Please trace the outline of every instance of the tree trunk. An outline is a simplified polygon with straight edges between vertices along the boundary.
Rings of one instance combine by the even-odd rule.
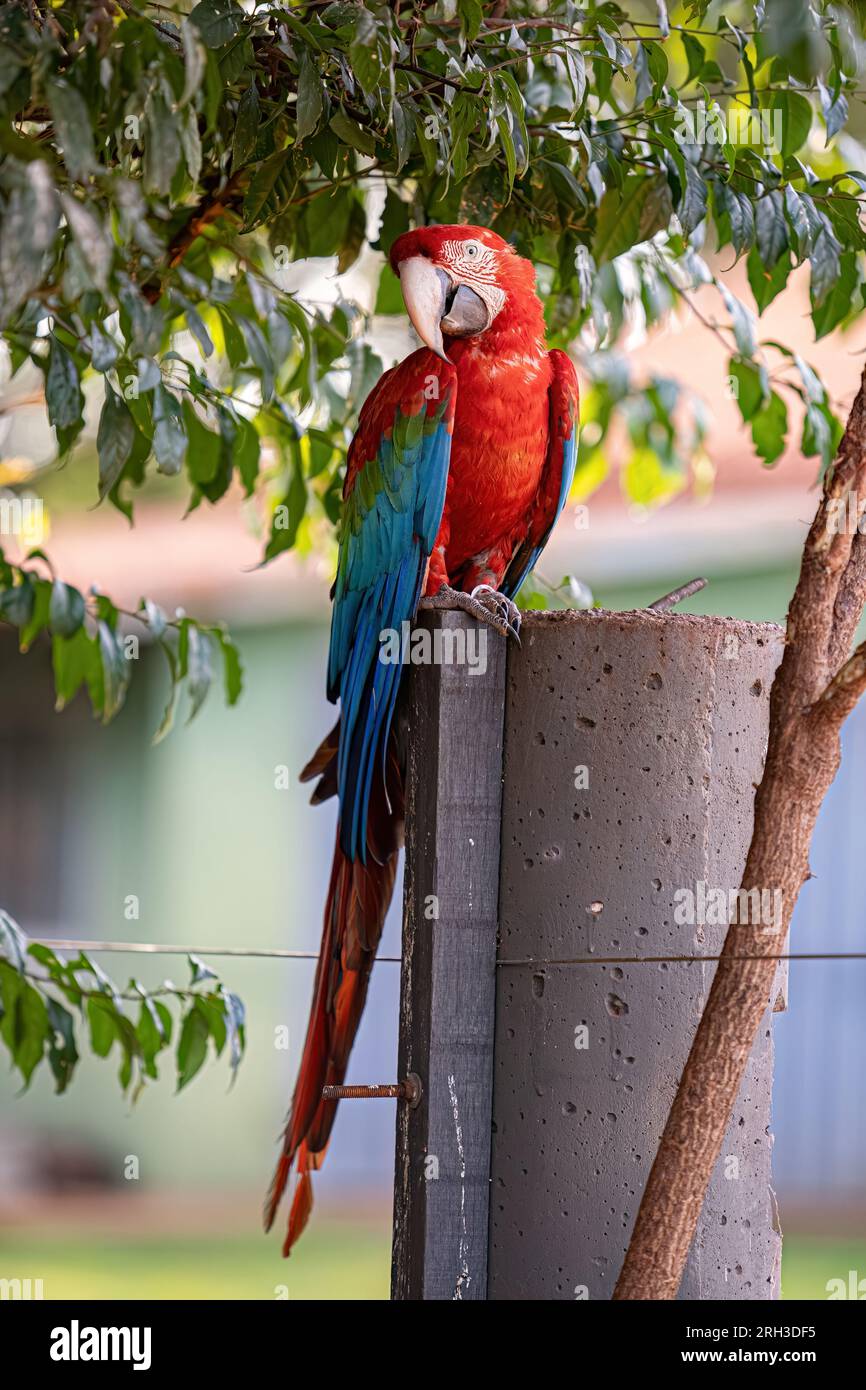
[[[840,764],[840,727],[866,686],[866,642],[845,661],[866,599],[866,539],[857,529],[866,468],[866,375],[865,371],[834,466],[827,475],[820,505],[806,541],[799,580],[788,614],[785,652],[771,691],[769,742],[765,770],[756,797],[754,831],[741,887],[770,891],[781,908],[771,927],[734,922],[729,926],[723,954],[646,1187],[614,1300],[675,1298],[704,1198],[759,1024],[764,1013],[799,891],[809,876],[808,853],[819,808]]]

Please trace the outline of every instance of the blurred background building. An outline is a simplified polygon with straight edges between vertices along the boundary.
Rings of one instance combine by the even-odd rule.
[[[328,562],[286,557],[255,571],[261,549],[238,500],[182,518],[183,499],[169,488],[141,505],[132,531],[119,514],[62,493],[49,508],[51,555],[62,577],[84,586],[95,583],[129,607],[145,594],[169,608],[229,621],[242,651],[247,684],[239,707],[226,711],[215,691],[198,721],[151,748],[168,684],[159,654],[144,650],[127,706],[111,728],[96,726],[82,697],[60,716],[53,712],[48,649],[42,644],[19,657],[12,633],[0,633],[0,902],[30,935],[185,943],[197,951],[239,945],[317,950],[334,827],[333,805],[312,809],[294,776],[333,718],[323,694],[327,630]],[[393,1103],[345,1104],[339,1116],[309,1235],[286,1266],[273,1239],[258,1234],[259,1210],[302,1043],[314,965],[252,958],[210,961],[248,1006],[248,1053],[231,1092],[225,1067],[210,1065],[178,1100],[168,1071],[130,1111],[104,1072],[115,1064],[85,1056],[68,1095],[56,1099],[46,1073],[19,1099],[14,1076],[0,1076],[0,1273],[43,1278],[47,1297],[387,1297],[394,1132]],[[554,583],[567,571],[587,583],[603,608],[637,608],[699,572],[711,582],[689,609],[782,623],[814,506],[815,463],[790,452],[770,474],[759,466],[732,400],[715,399],[726,369],[722,347],[694,318],[636,347],[634,359],[712,394],[714,421],[707,446],[716,484],[698,495],[691,488],[651,515],[628,509],[613,477],[589,500],[588,527],[565,515],[540,569]],[[866,1119],[861,1078],[866,1030],[866,962],[805,962],[791,967],[789,1012],[776,1018],[775,1172],[787,1245],[784,1279],[787,1293],[820,1299],[828,1279],[866,1270]],[[866,709],[859,709],[846,728],[842,769],[823,809],[791,939],[794,951],[866,950],[860,853],[866,858]],[[776,301],[762,321],[763,335],[799,345],[846,406],[859,378],[858,344],[835,335],[813,346],[805,296],[793,290]],[[398,966],[378,965],[349,1080],[384,1081],[395,1077]],[[39,453],[40,403],[23,401],[9,411],[6,457]],[[148,985],[186,970],[184,959],[113,956],[103,962],[118,981],[134,974]],[[399,897],[387,924],[383,954],[399,952]],[[127,921],[123,902],[132,893],[140,899],[140,919]],[[138,1156],[140,1179],[123,1179],[126,1156]],[[275,1029],[288,1024],[290,1049],[275,1049]],[[291,770],[288,790],[277,787],[282,766]]]

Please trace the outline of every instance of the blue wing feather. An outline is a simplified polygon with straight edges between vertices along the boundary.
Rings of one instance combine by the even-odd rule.
[[[380,661],[381,634],[386,628],[401,633],[402,623],[414,617],[423,588],[427,565],[441,523],[447,484],[456,384],[454,368],[425,352],[384,378],[365,408],[350,457],[351,486],[346,496],[333,608],[328,669],[328,696],[341,702],[341,724],[337,768],[341,848],[350,859],[367,859],[367,816],[374,776],[381,773],[402,670],[400,664]],[[427,391],[432,375],[439,378],[439,398],[428,403]],[[352,462],[361,454],[361,466],[352,472]]]

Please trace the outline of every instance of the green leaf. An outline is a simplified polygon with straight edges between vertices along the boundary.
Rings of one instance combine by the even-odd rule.
[[[90,326],[91,354],[91,365],[97,371],[103,373],[111,369],[115,364],[118,358],[119,352],[117,345],[112,338],[105,333],[97,321]]]
[[[184,84],[180,102],[181,107],[186,106],[200,89],[207,65],[207,55],[202,43],[199,29],[185,17],[181,22],[181,33],[184,61]]]
[[[193,986],[205,980],[218,978],[213,970],[197,957],[190,954],[187,958],[191,974],[190,984]]]
[[[235,705],[240,696],[243,686],[243,672],[239,654],[236,646],[226,633],[218,630],[217,637],[223,657],[225,698],[229,706]]]
[[[152,742],[154,746],[160,743],[172,730],[180,692],[180,682],[177,657],[172,649],[166,642],[160,641],[160,646],[165,656],[169,668],[170,682],[169,694],[160,724],[153,737]]]
[[[143,169],[143,185],[146,193],[168,195],[182,155],[179,122],[160,93],[153,93],[145,106],[142,137],[144,150]]]
[[[506,115],[501,115],[496,118],[497,128],[499,132],[500,142],[505,156],[508,180],[508,191],[510,197],[517,171],[516,153],[510,123]]]
[[[177,659],[177,679],[187,678],[190,701],[190,710],[187,722],[191,722],[200,709],[209,691],[212,678],[212,642],[209,634],[190,618],[181,619]]]
[[[770,98],[769,108],[772,113],[779,113],[781,120],[781,154],[786,157],[793,154],[802,147],[808,138],[812,122],[812,108],[807,98],[800,93],[790,90],[781,90],[773,93]]]
[[[186,456],[187,438],[180,406],[176,398],[167,388],[160,384],[154,390],[153,414],[154,428],[153,449],[159,471],[168,475],[177,475],[180,471]]]
[[[680,34],[685,52],[688,66],[686,85],[695,80],[700,74],[706,62],[705,50],[699,40],[683,29]]]
[[[728,289],[725,284],[719,281],[719,288],[726,307],[732,318],[732,326],[738,350],[742,356],[748,358],[754,355],[755,349],[754,326],[752,316],[746,308]]]
[[[251,83],[243,95],[238,105],[232,145],[232,167],[233,171],[248,163],[255,151],[260,120],[260,108],[258,94],[255,83]]]
[[[625,179],[622,190],[608,189],[599,208],[593,255],[598,266],[613,259],[636,244],[647,240],[668,225],[672,209],[670,191],[666,178],[660,175],[648,177],[631,173]]]
[[[21,628],[19,636],[19,648],[22,653],[28,651],[36,637],[48,627],[50,607],[51,586],[46,580],[36,580],[33,585],[34,595],[34,601],[31,614],[26,624]]]
[[[104,498],[112,489],[119,479],[132,451],[136,432],[134,422],[125,401],[115,392],[106,379],[105,386],[105,396],[97,432],[97,452],[99,464],[99,498]]]
[[[56,696],[55,708],[61,712],[84,684],[87,688],[95,714],[101,712],[104,698],[104,689],[101,656],[97,640],[89,635],[83,626],[70,638],[54,637],[52,645],[52,657]]]
[[[759,313],[762,313],[786,285],[790,273],[791,265],[790,252],[780,256],[771,270],[767,270],[767,265],[758,248],[754,246],[748,255],[747,270],[749,282]]]
[[[162,608],[151,600],[143,598],[140,603],[138,610],[142,613],[153,637],[158,640],[165,633],[168,623],[167,617]]]
[[[59,204],[47,163],[39,159],[28,165],[26,184],[12,188],[3,215],[0,243],[0,316],[5,321],[39,284],[46,255],[53,244],[60,216]]]
[[[378,42],[379,32],[376,19],[369,9],[362,5],[355,8],[354,33],[349,46],[349,56],[355,78],[366,96],[373,95],[382,70]]]
[[[23,629],[32,618],[35,602],[35,588],[28,575],[22,573],[20,583],[12,587],[0,591],[0,618]]]
[[[198,29],[205,44],[212,49],[221,48],[239,33],[245,17],[242,8],[232,0],[203,0],[190,12],[189,19]]]
[[[363,248],[366,234],[366,207],[358,198],[352,198],[349,205],[349,216],[344,235],[339,246],[337,267],[338,273],[342,274],[354,264]]]
[[[190,182],[194,185],[198,183],[203,157],[201,139],[199,132],[198,119],[194,107],[191,106],[182,111],[178,131],[182,150]]]
[[[264,560],[269,561],[279,554],[291,548],[294,544],[298,528],[306,510],[307,500],[307,490],[301,462],[300,451],[295,441],[292,448],[292,470],[288,488],[275,507],[272,522],[270,538],[265,551]]]
[[[839,262],[839,272],[821,303],[813,307],[812,316],[816,338],[820,339],[831,331],[852,311],[859,279],[856,254],[852,251],[842,253]]]
[[[827,470],[831,466],[839,447],[843,432],[842,424],[833,414],[827,405],[810,402],[807,407],[804,419],[801,443],[802,452],[807,456],[820,455],[823,469]]]
[[[5,1017],[2,1026],[4,1039],[10,1047],[13,1059],[24,1080],[25,1088],[29,1085],[33,1072],[43,1057],[46,1043],[52,1037],[45,1003],[38,991],[28,982],[23,980],[17,997],[11,1027],[7,1033],[7,1021]],[[10,1046],[9,1031],[12,1035],[12,1041]]]
[[[96,169],[91,118],[84,98],[79,91],[64,79],[54,78],[48,82],[46,89],[53,122],[66,165],[73,179],[85,183]]]
[[[760,196],[755,205],[755,220],[757,244],[760,255],[767,269],[772,269],[789,244],[788,227],[785,217],[784,202],[781,193],[777,190],[771,190]]]
[[[461,26],[468,40],[472,42],[477,38],[483,18],[483,10],[479,0],[457,0],[457,11],[461,22]]]
[[[832,139],[847,122],[849,109],[847,97],[840,88],[835,97],[819,79],[818,84],[822,110],[826,125],[826,145]]]
[[[160,1018],[151,999],[144,998],[141,1004],[136,1031],[145,1074],[152,1079],[158,1079],[156,1060],[160,1051],[165,1045],[164,1032]]]
[[[102,711],[102,719],[104,723],[110,722],[119,711],[123,704],[129,679],[129,666],[117,635],[106,621],[98,621],[97,633],[103,673],[104,691],[104,701]]]
[[[70,194],[64,192],[59,195],[63,212],[94,285],[103,292],[107,289],[114,256],[114,244],[99,219],[92,210]]]
[[[23,972],[26,966],[25,955],[27,939],[25,934],[11,916],[4,910],[0,909],[0,951],[9,960],[16,971]]]
[[[322,83],[318,68],[310,56],[309,52],[305,47],[301,52],[296,110],[296,140],[298,144],[315,131],[323,113]]]
[[[785,188],[784,192],[785,208],[788,222],[795,239],[794,248],[799,260],[805,255],[809,247],[810,235],[809,221],[804,200],[789,183]]]
[[[734,388],[734,395],[744,422],[749,422],[763,405],[769,394],[769,387],[766,370],[747,360],[732,358],[729,364],[729,372]]]
[[[657,101],[661,95],[668,78],[669,66],[667,56],[661,43],[652,42],[645,45],[650,74],[653,80],[653,99]]]
[[[263,399],[268,402],[273,398],[275,385],[275,365],[266,338],[257,324],[239,314],[237,318],[238,325],[242,328],[249,357],[259,372]]]
[[[207,1045],[210,1034],[207,1019],[196,1007],[192,1007],[184,1018],[177,1049],[178,1093],[190,1082],[201,1068],[207,1056]]]
[[[688,160],[684,162],[686,181],[677,210],[677,214],[684,233],[688,237],[706,216],[708,199],[708,192],[706,183],[695,167]]]
[[[49,1064],[55,1080],[55,1094],[61,1094],[65,1092],[71,1080],[74,1069],[79,1059],[75,1038],[73,1017],[66,1008],[53,998],[48,997],[45,1002],[49,1027],[48,1041],[49,1053]]]
[[[230,1048],[230,1064],[234,1077],[243,1055],[245,1047],[245,1008],[241,999],[221,985],[218,996],[224,1001],[226,1027]]]
[[[220,465],[221,455],[221,441],[219,436],[205,426],[198,417],[190,400],[184,400],[182,409],[188,441],[187,470],[191,479],[196,483],[203,484],[212,482]]]
[[[49,617],[50,627],[53,634],[65,638],[71,638],[78,630],[84,621],[85,605],[83,597],[77,589],[58,580],[54,580],[51,590]]]
[[[255,428],[246,418],[240,417],[237,421],[237,431],[233,440],[233,462],[239,473],[247,496],[252,496],[257,481],[260,452],[260,438]]]
[[[84,400],[80,385],[78,368],[72,356],[52,333],[50,339],[49,354],[45,388],[46,401],[50,423],[60,432],[69,431],[83,424],[83,412]]]
[[[839,281],[841,260],[841,247],[833,232],[831,224],[824,214],[818,213],[818,221],[812,235],[810,253],[811,278],[810,285],[813,308],[820,308]]]
[[[759,412],[754,415],[751,421],[752,436],[756,451],[766,466],[770,466],[777,460],[784,450],[788,424],[787,409],[780,395],[771,389],[768,401]]]
[[[724,225],[729,229],[731,243],[737,256],[748,249],[755,241],[755,225],[753,204],[749,196],[720,183],[716,188],[717,223],[721,235]]]
[[[276,153],[258,166],[253,174],[243,204],[245,231],[249,231],[264,221],[276,218],[288,207],[294,195],[298,182],[290,148]]]
[[[112,1001],[107,997],[92,997],[87,1000],[87,1013],[91,1047],[98,1057],[107,1057],[110,1052],[117,1035],[115,1023],[116,1011]]]
[[[342,142],[361,153],[370,156],[375,154],[376,147],[375,138],[342,110],[338,110],[332,117],[330,121],[330,127]]]

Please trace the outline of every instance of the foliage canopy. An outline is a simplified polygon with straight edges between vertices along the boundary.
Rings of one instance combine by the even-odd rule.
[[[605,438],[614,419],[623,418],[631,441],[623,480],[632,499],[650,505],[676,490],[702,452],[704,404],[683,382],[633,378],[622,347],[635,327],[656,323],[704,284],[715,284],[732,385],[762,461],[771,465],[784,449],[792,392],[806,403],[802,450],[829,463],[840,433],[827,392],[810,367],[783,344],[761,344],[756,319],[804,260],[811,266],[811,308],[817,337],[863,310],[860,205],[866,181],[853,131],[863,122],[859,83],[864,50],[858,10],[844,5],[778,0],[720,5],[694,0],[674,23],[663,5],[442,1],[438,4],[267,3],[203,0],[191,10],[119,0],[76,0],[59,6],[6,4],[0,29],[0,317],[13,371],[32,358],[44,374],[47,407],[62,457],[83,431],[85,376],[102,377],[96,489],[126,513],[150,470],[187,476],[193,506],[219,501],[236,475],[247,495],[264,486],[273,518],[266,558],[293,546],[317,516],[337,517],[343,451],[360,403],[383,368],[365,335],[371,307],[383,315],[401,310],[397,287],[382,258],[377,299],[364,310],[339,287],[332,305],[308,303],[300,261],[331,256],[341,272],[416,222],[473,221],[493,226],[536,262],[553,343],[573,347],[589,382],[577,489],[587,494],[606,472]],[[746,258],[754,308],[738,300],[702,253],[705,244]]]

